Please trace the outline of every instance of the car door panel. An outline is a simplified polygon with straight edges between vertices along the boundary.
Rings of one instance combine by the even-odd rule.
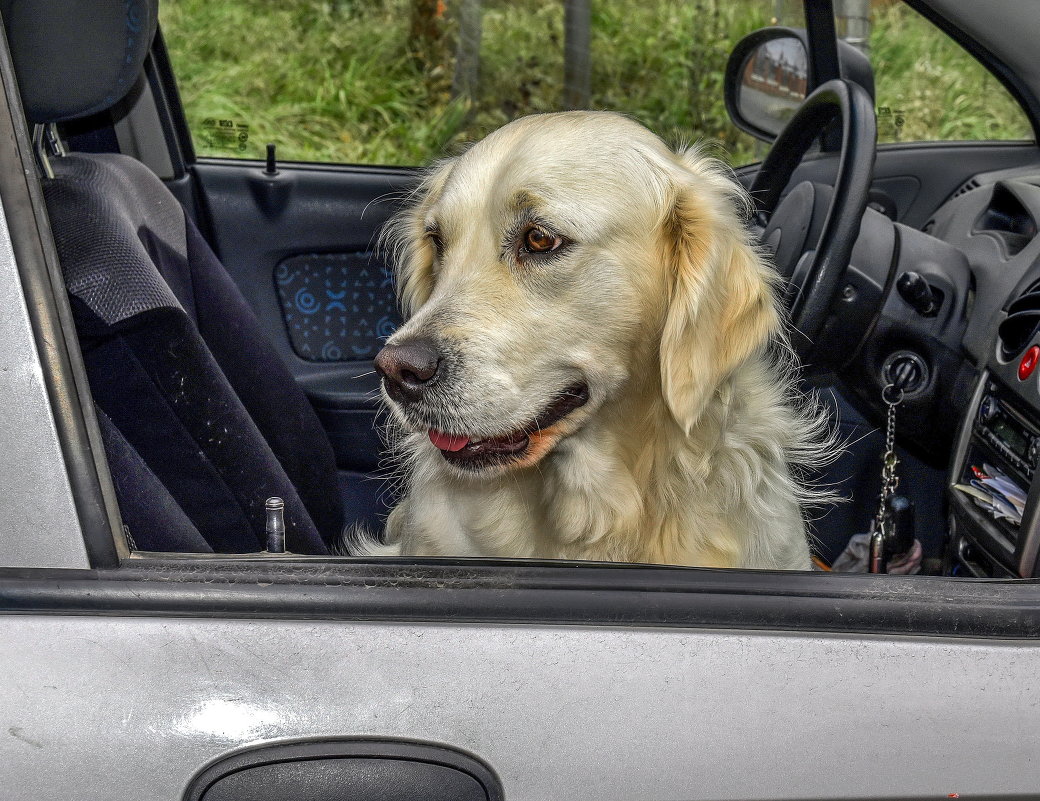
[[[1032,687],[1040,665],[1040,652],[1030,643],[960,639],[767,633],[660,628],[381,623],[274,619],[256,620],[19,615],[0,617],[3,723],[0,757],[8,775],[20,777],[19,797],[49,800],[179,799],[196,774],[219,758],[264,743],[359,738],[402,739],[457,748],[490,766],[512,801],[682,799],[936,798],[951,794],[1026,797],[1040,784],[1040,763],[1028,757],[1040,733]]]
[[[0,462],[4,501],[0,506],[0,540],[3,544],[3,564],[9,566],[41,566],[57,568],[80,568],[89,565],[70,480],[70,470],[66,465],[60,423],[49,409],[48,381],[34,337],[33,322],[28,305],[23,295],[22,279],[5,218],[0,221],[0,295],[8,300],[0,320],[0,396],[4,405],[0,417],[0,440],[4,445]],[[17,161],[0,152],[0,173],[22,167]],[[46,532],[46,536],[30,537],[4,536],[19,531]],[[49,355],[52,363],[57,360],[55,347]],[[23,243],[18,250],[24,258],[27,248]],[[63,381],[65,392],[73,388]],[[26,209],[22,206],[19,210],[24,219]],[[41,316],[40,303],[34,311]],[[7,121],[0,115],[0,125]],[[35,280],[45,278],[38,273]]]
[[[400,169],[279,164],[273,176],[257,163],[211,160],[191,168],[201,221],[216,252],[255,312],[271,341],[313,402],[333,444],[341,468],[371,472],[381,451],[376,430],[378,383],[371,362],[382,341],[400,323],[391,278],[375,251],[378,236],[395,203],[415,185],[414,172]]]

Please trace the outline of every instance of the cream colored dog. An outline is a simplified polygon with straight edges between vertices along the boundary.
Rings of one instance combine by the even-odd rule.
[[[613,113],[571,112],[518,119],[430,171],[412,204],[387,229],[395,248],[399,294],[408,319],[376,358],[406,464],[405,497],[388,518],[388,546],[373,551],[411,555],[529,557],[806,570],[810,562],[800,502],[809,497],[790,472],[792,465],[811,463],[820,452],[821,418],[795,401],[781,320],[772,297],[775,277],[750,241],[741,217],[747,198],[719,165],[691,150],[676,155],[644,127]]]

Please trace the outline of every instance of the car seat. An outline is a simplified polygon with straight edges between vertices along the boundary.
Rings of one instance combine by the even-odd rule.
[[[65,154],[57,147],[40,161],[48,173],[41,182],[129,546],[152,551],[243,553],[263,549],[266,498],[279,495],[285,502],[286,548],[302,554],[326,554],[347,522],[373,519],[380,509],[381,483],[338,474],[331,445],[310,403],[264,335],[246,301],[184,209],[157,176],[141,163],[122,154]],[[137,81],[157,27],[157,0],[42,0],[30,3],[3,0],[0,5],[27,121],[57,144],[54,124],[89,117],[118,103]],[[354,499],[345,510],[343,497]]]

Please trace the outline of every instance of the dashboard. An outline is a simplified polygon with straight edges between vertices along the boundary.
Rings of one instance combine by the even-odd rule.
[[[1040,574],[1040,470],[1040,239],[1037,235],[1040,218],[1040,175],[1035,166],[977,175],[954,193],[922,230],[964,255],[970,268],[970,284],[962,315],[962,353],[951,400],[958,406],[952,444],[948,491],[950,538],[942,572],[979,578],[1030,577]],[[964,381],[971,380],[971,391],[965,392]]]

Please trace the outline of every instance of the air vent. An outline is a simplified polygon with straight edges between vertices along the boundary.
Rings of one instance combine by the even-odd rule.
[[[1040,327],[1040,281],[1035,281],[1007,308],[1007,318],[999,325],[998,334],[1001,357],[1005,360],[1009,360],[1020,354],[1032,340]]]
[[[980,187],[982,185],[974,178],[967,181],[963,184],[952,194],[951,199],[958,197]]]
[[[972,229],[972,234],[985,233],[997,239],[1003,246],[1005,252],[1009,257],[1019,254],[1037,235],[1037,222],[1020,197],[1022,190],[1021,184],[1001,181],[994,186],[992,196],[986,208],[981,212]]]

